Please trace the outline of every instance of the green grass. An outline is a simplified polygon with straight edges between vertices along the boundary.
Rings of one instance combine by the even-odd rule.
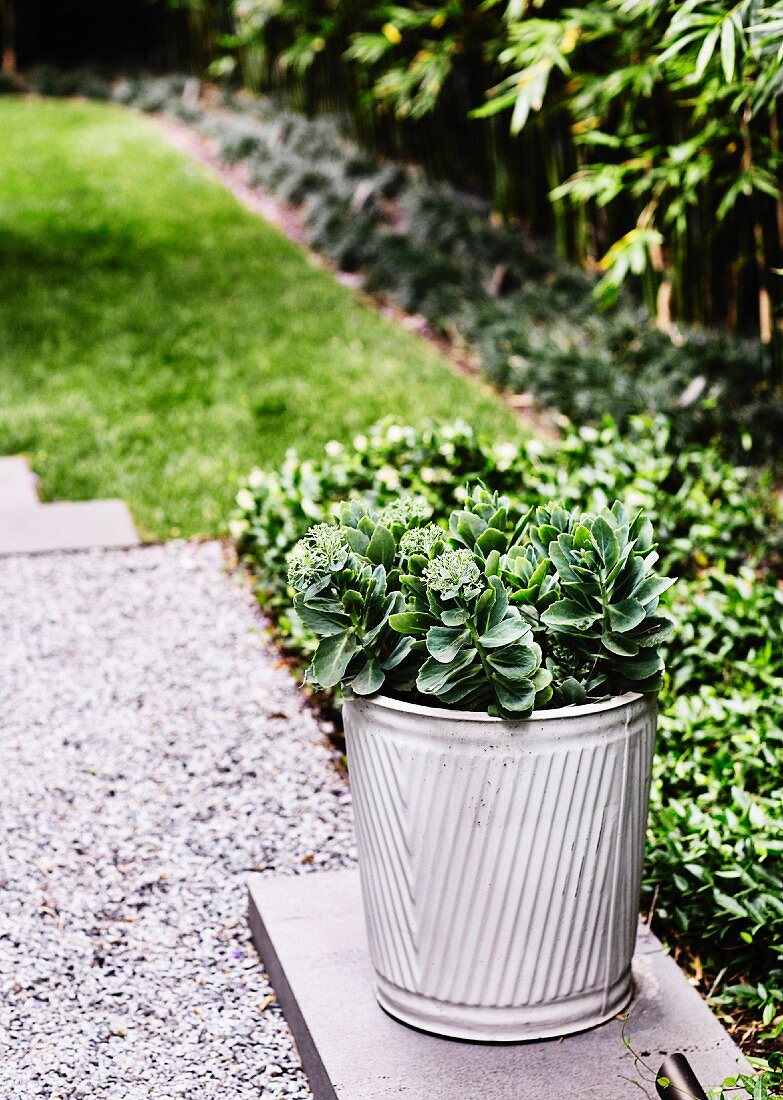
[[[387,413],[406,423],[461,414],[481,429],[511,437],[518,429],[511,414],[485,387],[457,375],[436,352],[366,306],[327,273],[314,268],[298,248],[244,209],[198,166],[172,149],[150,120],[106,105],[5,99],[0,108],[0,453],[26,452],[41,479],[45,499],[126,498],[144,535],[156,537],[220,532],[230,510],[237,481],[253,464],[272,465],[291,445],[315,455],[329,438],[345,439]]]

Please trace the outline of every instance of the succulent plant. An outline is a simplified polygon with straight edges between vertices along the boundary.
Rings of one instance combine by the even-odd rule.
[[[626,691],[657,692],[663,667],[658,648],[673,626],[658,610],[659,597],[672,582],[655,574],[656,555],[651,524],[640,511],[631,518],[621,502],[592,516],[554,502],[518,514],[507,499],[477,483],[467,489],[461,506],[452,511],[447,530],[428,520],[431,510],[425,498],[403,494],[375,510],[355,501],[342,503],[336,523],[317,523],[297,545],[290,558],[289,581],[296,592],[294,603],[301,620],[321,639],[307,676],[325,689],[340,683],[360,695],[382,690],[407,697],[435,698],[442,706],[483,711],[509,719],[528,716],[534,708],[595,700]]]

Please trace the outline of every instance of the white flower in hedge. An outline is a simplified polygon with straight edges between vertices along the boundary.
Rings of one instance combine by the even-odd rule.
[[[368,438],[364,435],[358,435],[354,437],[353,442],[354,449],[361,452],[366,450],[368,445]]]
[[[444,458],[449,459],[453,458],[455,453],[455,446],[451,443],[443,443],[439,449],[439,452]]]
[[[447,550],[431,561],[424,571],[423,578],[428,588],[445,600],[462,596],[468,600],[477,594],[482,590],[481,573],[470,550],[464,549]]]
[[[239,508],[245,512],[251,512],[255,510],[256,502],[254,495],[248,488],[242,487],[236,495],[236,502]]]
[[[267,480],[267,474],[258,467],[254,467],[250,472],[247,478],[247,483],[250,489],[256,489],[262,486]]]
[[[428,557],[439,542],[443,542],[446,536],[444,531],[434,523],[406,531],[400,539],[399,548],[404,555],[421,554]]]
[[[250,525],[246,519],[235,519],[229,521],[229,533],[234,541],[240,541],[250,528]]]
[[[317,579],[327,573],[341,569],[346,563],[350,550],[341,528],[334,524],[321,523],[314,526],[296,545],[289,559],[288,582],[296,591],[305,591]]]
[[[546,451],[546,446],[542,440],[531,437],[525,444],[527,455],[538,456],[544,455]]]
[[[376,480],[390,490],[395,490],[399,488],[400,482],[400,476],[398,471],[393,467],[387,465],[380,468],[376,474]]]
[[[515,444],[508,442],[504,442],[496,445],[494,457],[498,469],[502,471],[510,469],[517,457],[518,450]]]
[[[332,458],[338,457],[343,454],[344,448],[340,442],[335,440],[329,440],[325,446],[326,455]]]
[[[436,471],[429,467],[423,467],[419,472],[419,479],[425,484],[432,484],[437,478]]]
[[[402,442],[405,438],[405,432],[403,428],[398,425],[390,425],[386,434],[387,441],[391,443],[397,443]]]

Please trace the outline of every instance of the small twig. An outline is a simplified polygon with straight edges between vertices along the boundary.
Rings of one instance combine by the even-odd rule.
[[[709,990],[706,995],[706,999],[709,999],[713,994],[726,973],[727,967],[723,967],[714,980]]]
[[[646,1087],[641,1082],[636,1079],[628,1077],[623,1074],[618,1074],[619,1078],[628,1082],[634,1085],[650,1100],[651,1100],[651,1095]]]

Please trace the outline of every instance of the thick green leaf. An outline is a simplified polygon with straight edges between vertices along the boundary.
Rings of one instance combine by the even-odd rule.
[[[593,545],[591,531],[591,527],[584,522],[580,522],[575,528],[573,534],[573,545],[576,550],[585,550]]]
[[[587,630],[600,618],[600,614],[587,612],[583,606],[571,599],[564,599],[555,603],[545,611],[541,618],[546,625],[559,629],[564,628],[581,631]]]
[[[412,637],[403,637],[401,636],[399,640],[390,650],[381,662],[381,667],[385,670],[389,671],[397,667],[408,655],[411,651],[414,643]]]
[[[316,635],[323,638],[332,636],[341,633],[350,627],[350,619],[346,615],[328,614],[308,606],[305,602],[297,599],[295,603],[295,610],[302,623]]]
[[[612,632],[617,633],[624,633],[632,630],[638,626],[644,621],[646,613],[642,604],[635,599],[629,598],[609,607],[609,619]]]
[[[506,617],[479,637],[481,645],[488,649],[506,646],[519,641],[530,634],[528,625],[518,618],[516,611],[513,617]]]
[[[363,643],[365,647],[372,645],[386,628],[389,618],[394,614],[401,613],[404,606],[404,600],[401,592],[397,591],[389,594],[383,601],[375,625],[364,632]]]
[[[491,697],[491,692],[484,673],[480,667],[471,667],[439,691],[438,698],[441,702],[450,706],[461,706],[469,709],[474,706],[484,709]]]
[[[397,633],[405,635],[420,636],[426,634],[433,624],[433,617],[429,613],[419,612],[404,612],[391,615],[389,619],[389,624]]]
[[[362,578],[366,585],[366,605],[364,618],[367,624],[376,624],[383,615],[385,604],[387,579],[385,568],[379,564],[370,574],[367,581],[367,574],[370,567],[365,565],[362,569]]]
[[[639,643],[632,639],[627,639],[620,635],[605,632],[601,637],[601,641],[606,650],[613,654],[624,657],[632,657],[637,655],[639,651]]]
[[[529,579],[530,586],[540,586],[549,573],[551,562],[549,558],[543,558],[538,564]]]
[[[674,630],[674,622],[667,617],[658,615],[646,620],[642,628],[634,633],[634,639],[640,646],[649,647],[659,644],[669,638]]]
[[[509,604],[508,593],[500,577],[489,577],[490,591],[494,593],[494,599],[489,608],[489,613],[486,624],[482,626],[479,614],[477,614],[477,621],[479,628],[488,631],[497,625],[505,615]]]
[[[586,692],[584,686],[572,677],[568,677],[559,685],[558,692],[558,702],[562,705],[580,705],[586,701]]]
[[[469,649],[462,652],[456,660],[450,664],[446,665],[440,663],[431,657],[426,660],[419,672],[417,679],[417,687],[423,693],[436,695],[450,683],[455,683],[477,657],[475,649]]]
[[[659,654],[655,652],[649,654],[647,653],[623,661],[621,665],[622,674],[628,679],[637,680],[646,680],[661,671],[663,667],[663,662]]]
[[[489,580],[489,587],[482,593],[477,602],[475,612],[475,620],[480,630],[486,629],[489,622],[491,613],[497,598],[497,590],[493,582],[499,578],[490,577]]]
[[[550,524],[543,524],[538,528],[537,536],[540,543],[545,549],[550,546],[553,541],[558,539],[560,532],[557,528]]]
[[[604,516],[599,515],[593,522],[591,532],[592,542],[602,561],[607,571],[611,570],[617,561],[620,554],[620,545],[616,533]]]
[[[365,598],[360,592],[350,589],[343,594],[343,605],[348,615],[359,615],[365,610]]]
[[[350,661],[357,650],[356,640],[353,631],[347,631],[343,633],[324,638],[320,641],[312,662],[311,671],[317,683],[324,688],[330,688],[336,686],[343,678]]]
[[[468,617],[467,611],[461,608],[444,610],[440,617],[443,624],[451,627],[464,625]]]
[[[634,599],[645,605],[654,599],[658,597],[672,586],[675,582],[674,578],[665,578],[654,576],[647,578],[641,583],[637,587],[632,594]]]
[[[456,522],[451,529],[458,539],[471,549],[475,546],[476,541],[486,528],[486,522],[477,515],[466,511],[458,512]]]
[[[494,549],[487,555],[484,572],[486,577],[496,576],[500,575],[501,565],[501,556],[498,550]]]
[[[490,526],[482,533],[476,541],[476,548],[486,556],[495,551],[499,554],[505,552],[507,545],[507,537],[501,532]]]
[[[387,527],[379,523],[375,528],[366,551],[366,555],[373,563],[384,566],[388,570],[393,564],[396,550],[396,546],[393,536]]]
[[[350,686],[352,691],[358,695],[371,695],[380,690],[385,680],[385,673],[380,664],[374,658],[369,658],[351,682]]]
[[[516,644],[490,653],[487,658],[488,663],[501,675],[508,680],[515,681],[531,677],[535,672],[540,660],[540,652],[530,646],[522,644]]]
[[[499,704],[503,710],[522,717],[531,712],[534,706],[536,693],[532,683],[528,680],[512,681],[498,677],[493,682],[493,688]]]
[[[345,539],[351,547],[354,552],[360,555],[366,555],[370,540],[366,534],[356,528],[350,527],[344,527],[343,532]]]
[[[430,629],[426,638],[427,651],[440,663],[450,663],[470,640],[470,634],[465,628],[457,627],[434,626]]]

